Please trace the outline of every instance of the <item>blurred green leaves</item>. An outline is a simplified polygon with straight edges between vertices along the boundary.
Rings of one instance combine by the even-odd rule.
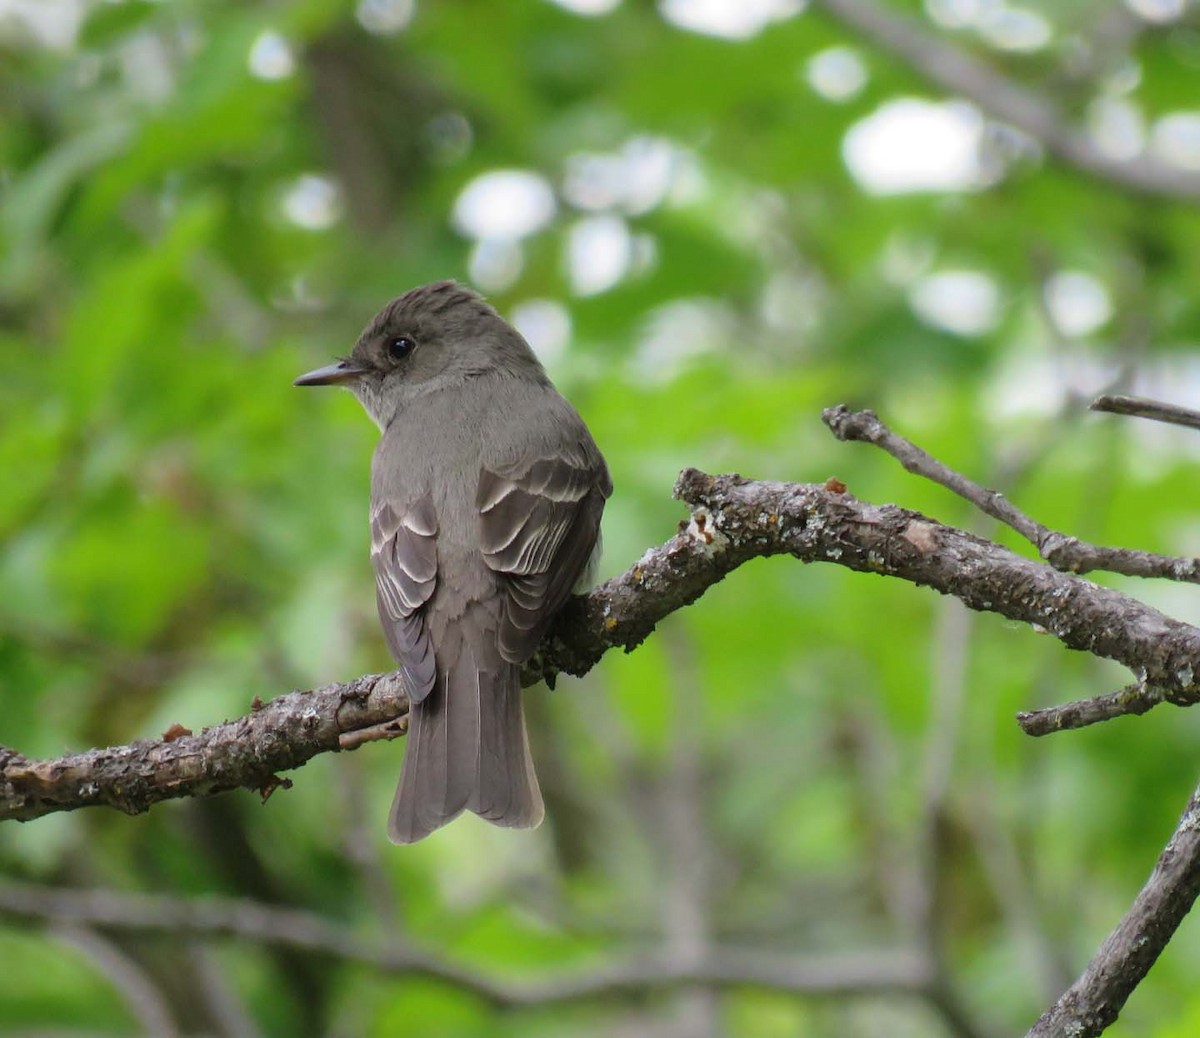
[[[571,344],[545,359],[604,447],[618,487],[604,522],[609,574],[672,534],[681,513],[668,490],[684,465],[786,480],[842,479],[857,497],[901,503],[992,534],[963,504],[862,445],[835,444],[818,417],[828,404],[868,405],[948,463],[1003,490],[1039,520],[1091,540],[1172,552],[1198,551],[1193,439],[1082,413],[1087,395],[1135,372],[1141,389],[1185,401],[1195,390],[1200,226],[1195,205],[1130,197],[992,126],[978,189],[869,195],[846,170],[842,144],[856,123],[898,97],[941,99],[922,77],[814,9],[780,19],[743,41],[698,35],[634,0],[591,18],[549,1],[385,3],[398,32],[375,33],[350,1],[150,3],[90,2],[72,44],[51,44],[0,2],[0,743],[44,755],[214,722],[281,692],[389,666],[374,616],[365,516],[372,427],[349,397],[295,392],[291,377],[346,350],[381,302],[423,280],[473,277],[506,315],[532,299],[565,305]],[[0,872],[48,883],[154,890],[189,897],[220,891],[348,921],[365,940],[388,934],[495,975],[523,979],[691,941],[816,953],[905,944],[916,925],[903,897],[937,834],[939,925],[951,981],[981,1022],[1017,1034],[1043,1005],[1030,940],[1077,969],[1128,903],[1195,783],[1196,717],[1167,712],[1032,744],[1011,721],[1014,710],[1118,688],[1124,674],[987,615],[958,628],[929,591],[777,558],[741,569],[629,657],[607,659],[586,680],[532,693],[533,739],[551,814],[538,834],[504,834],[467,819],[408,852],[386,846],[382,825],[402,749],[384,743],[312,763],[262,808],[248,796],[166,805],[137,820],[83,813],[0,830]],[[221,947],[205,989],[190,944],[125,937],[122,946],[153,987],[172,993],[182,1033],[221,1033],[216,1006],[240,1006],[262,1034],[687,1034],[686,994],[500,1014],[449,987],[253,944]],[[946,4],[904,12],[1074,112],[1103,97],[1135,105],[1151,140],[1156,117],[1194,108],[1194,25],[1146,25],[1117,4],[1108,13],[1129,32],[1104,39],[1076,4],[1045,6],[1052,43],[1033,55],[989,49],[982,34],[941,26]],[[0,1030],[129,1032],[131,1016],[110,985],[49,933],[0,931]],[[935,1012],[914,999],[876,998],[829,1004],[740,989],[713,1000],[708,1034],[796,1036],[951,1033]],[[529,171],[555,190],[556,216],[528,237],[483,245],[454,230],[453,204],[474,178],[502,167]],[[1160,1006],[1189,1021],[1200,948],[1186,927],[1113,1033],[1175,1035]],[[976,273],[994,290],[995,316],[967,335],[915,306],[921,287],[948,270]],[[1083,334],[1059,328],[1045,290],[1063,270],[1094,278],[1113,316]],[[612,287],[586,295],[570,258],[573,230],[597,215],[619,229]],[[811,87],[810,60],[835,46],[852,46],[867,75],[860,91],[832,101]],[[599,203],[567,190],[572,169],[599,154],[626,179]],[[1131,587],[1184,619],[1200,619],[1192,595]],[[691,876],[674,844],[681,817],[695,821]],[[943,754],[951,777],[935,803],[929,777]],[[302,184],[318,185],[326,207],[305,217]],[[251,57],[266,35],[275,58],[265,72]],[[670,155],[665,174],[628,157]],[[914,135],[897,161],[929,146]]]

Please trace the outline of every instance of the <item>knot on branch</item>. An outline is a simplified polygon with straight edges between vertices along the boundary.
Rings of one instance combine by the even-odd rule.
[[[1088,564],[1091,560],[1085,551],[1081,553],[1081,543],[1078,538],[1048,529],[1037,545],[1040,556],[1053,567],[1061,571],[1081,573],[1086,572],[1091,568]]]
[[[851,411],[846,404],[839,404],[822,411],[822,420],[837,439],[844,442],[855,441],[874,442],[883,426],[874,412],[870,410]]]
[[[698,469],[689,467],[681,471],[672,490],[672,496],[676,499],[693,506],[701,504],[708,504],[716,488],[717,478],[710,475]]]

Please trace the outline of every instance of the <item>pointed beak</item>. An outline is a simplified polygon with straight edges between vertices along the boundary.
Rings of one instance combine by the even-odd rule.
[[[315,386],[340,384],[354,379],[366,373],[368,369],[349,360],[341,360],[335,363],[314,370],[304,374],[294,380],[293,385],[298,386]]]

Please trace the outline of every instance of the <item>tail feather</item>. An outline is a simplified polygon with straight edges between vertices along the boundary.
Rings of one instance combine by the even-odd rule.
[[[468,809],[499,826],[533,828],[543,819],[544,807],[530,755],[523,714],[518,666],[500,661],[494,652],[483,670],[470,637],[462,637],[449,663],[438,661],[439,673],[434,689],[422,702],[412,705],[404,764],[389,820],[389,837],[396,843],[414,843]]]
[[[503,663],[490,694],[481,695],[482,712],[479,763],[475,787],[467,806],[470,810],[497,825],[515,828],[533,828],[540,824],[544,816],[544,807],[529,748],[517,665]]]

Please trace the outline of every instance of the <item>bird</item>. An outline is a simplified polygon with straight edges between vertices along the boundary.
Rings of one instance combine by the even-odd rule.
[[[367,324],[348,357],[298,377],[297,386],[339,385],[352,391],[381,430],[371,467],[370,530],[377,605],[385,640],[402,673],[409,704],[409,724],[402,771],[389,816],[388,836],[395,843],[414,843],[468,810],[501,827],[534,828],[542,822],[545,808],[532,760],[523,712],[520,673],[572,592],[587,587],[599,555],[601,515],[614,487],[607,464],[581,416],[557,391],[527,341],[477,293],[453,280],[415,287],[392,300]]]

